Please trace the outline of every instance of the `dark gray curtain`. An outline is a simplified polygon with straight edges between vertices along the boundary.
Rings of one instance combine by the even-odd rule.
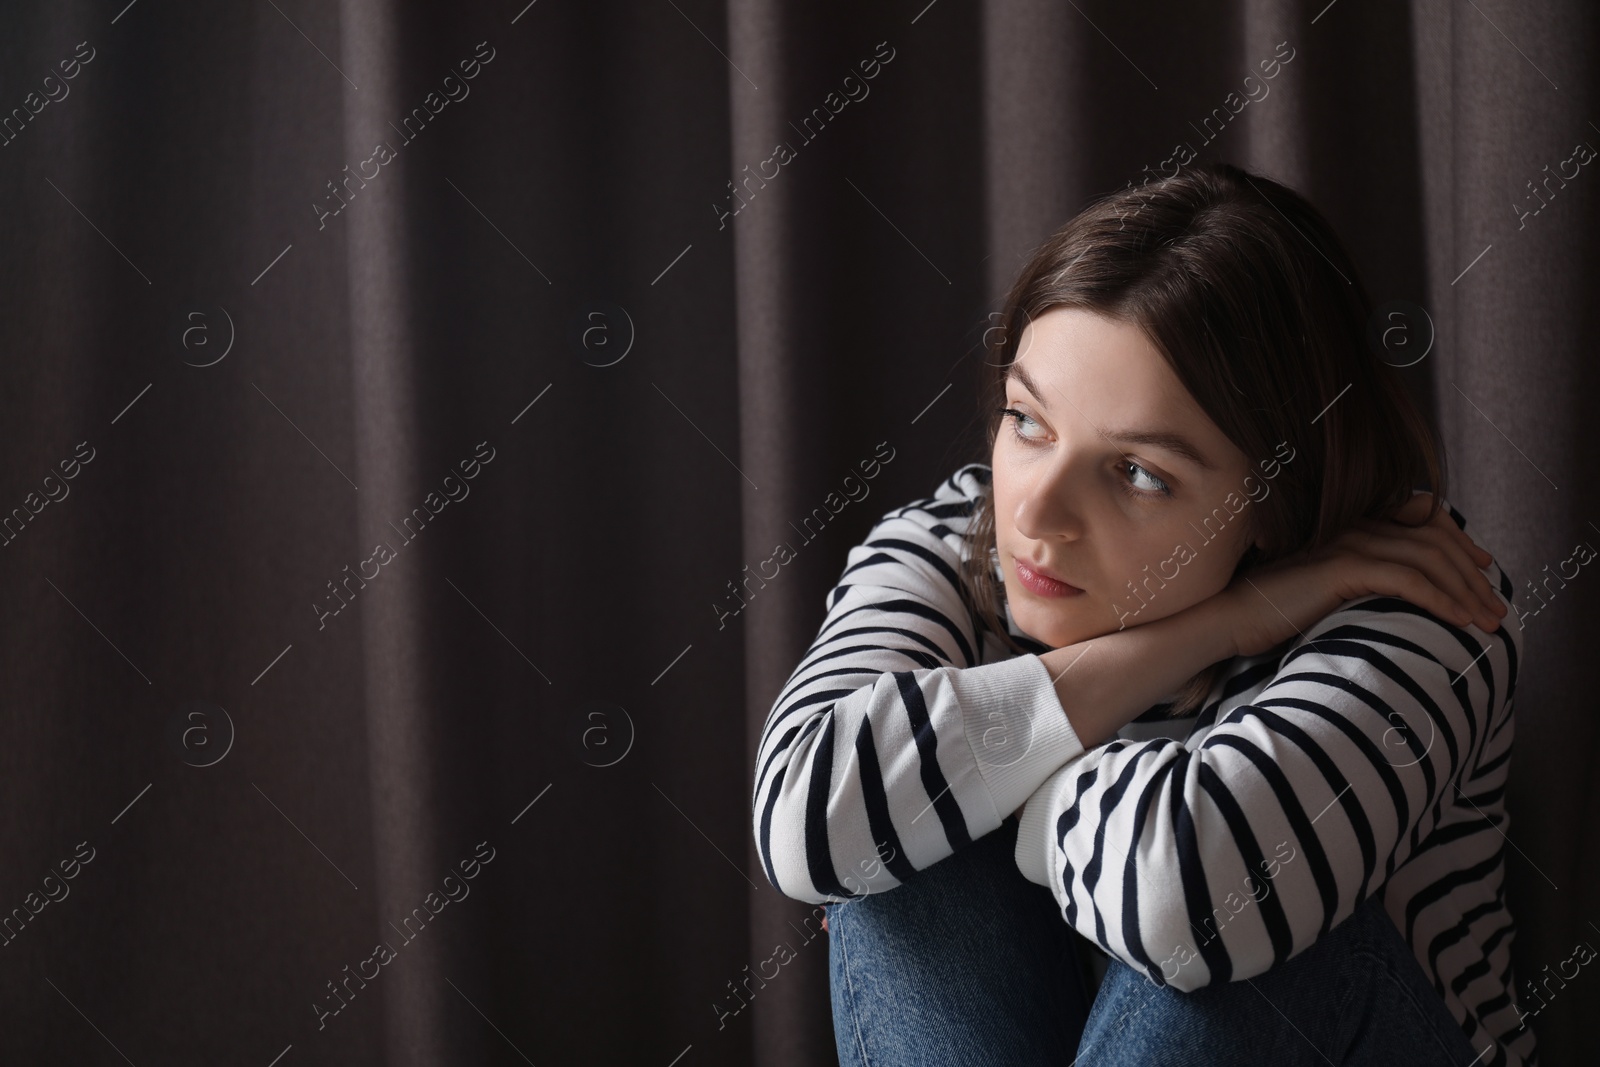
[[[822,597],[873,520],[983,453],[974,395],[985,319],[1034,245],[1094,196],[1158,170],[1179,143],[1287,181],[1313,198],[1346,237],[1377,302],[1408,301],[1424,356],[1404,373],[1436,415],[1452,457],[1450,494],[1515,578],[1539,583],[1600,534],[1594,360],[1597,196],[1592,171],[1550,182],[1581,141],[1600,148],[1594,5],[1256,0],[1211,7],[1032,2],[848,4],[479,2],[77,0],[6,8],[0,28],[0,518],[1,688],[0,1059],[8,1063],[831,1064],[824,939],[804,940],[805,905],[778,896],[755,861],[749,818],[754,749],[767,708],[822,618]],[[1549,580],[1520,682],[1509,860],[1520,972],[1536,978],[1600,934],[1598,747],[1584,651],[1600,641],[1600,577]],[[751,598],[730,591],[878,448],[894,451],[866,501],[852,502]],[[1600,980],[1584,972],[1535,1018],[1547,1063],[1585,1062]],[[798,952],[752,999],[731,991],[781,941]],[[1292,51],[1263,95],[1238,108],[1246,75]]]

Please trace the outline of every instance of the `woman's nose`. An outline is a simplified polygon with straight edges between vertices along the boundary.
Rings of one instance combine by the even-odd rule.
[[[1063,452],[1053,457],[1048,465],[1037,469],[1017,499],[1014,524],[1018,532],[1033,540],[1074,539],[1082,534],[1082,504],[1086,498],[1087,488],[1083,483],[1083,462]]]

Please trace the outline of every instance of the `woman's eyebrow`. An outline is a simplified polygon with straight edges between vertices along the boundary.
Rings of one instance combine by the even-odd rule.
[[[1132,430],[1101,431],[1111,440],[1119,443],[1142,444],[1160,448],[1184,458],[1207,471],[1216,471],[1216,466],[1209,460],[1186,438],[1179,434],[1169,432]]]
[[[1165,431],[1123,429],[1099,431],[1108,439],[1118,444],[1139,444],[1160,448],[1179,456],[1207,471],[1214,471],[1218,468],[1191,442],[1181,434]],[[1008,368],[1007,380],[1015,380],[1037,400],[1047,414],[1050,408],[1043,398],[1043,392],[1024,367],[1014,361]]]
[[[1008,368],[1007,379],[1018,381],[1040,404],[1042,409],[1048,413],[1050,407],[1043,397],[1043,392],[1024,368],[1018,362],[1012,362]]]

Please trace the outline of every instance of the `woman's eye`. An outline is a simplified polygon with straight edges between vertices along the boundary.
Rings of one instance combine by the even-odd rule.
[[[1136,463],[1126,460],[1122,465],[1125,471],[1137,472],[1136,476],[1129,479],[1131,485],[1142,492],[1170,494],[1170,488],[1162,481]],[[1138,485],[1138,476],[1142,476],[1149,484],[1145,486]]]
[[[1029,416],[1020,410],[1009,408],[1002,408],[999,413],[1013,421],[1013,432],[1019,437],[1025,440],[1036,440],[1038,435],[1024,428],[1024,424],[1036,430],[1039,425]]]

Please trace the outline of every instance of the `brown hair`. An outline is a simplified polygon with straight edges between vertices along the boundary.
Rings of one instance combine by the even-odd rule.
[[[1204,412],[1251,460],[1265,460],[1286,440],[1295,458],[1281,467],[1272,492],[1252,504],[1255,544],[1244,553],[1233,573],[1327,543],[1360,518],[1389,518],[1424,484],[1434,492],[1431,520],[1445,495],[1444,453],[1392,367],[1368,339],[1371,304],[1353,263],[1327,222],[1304,198],[1284,185],[1228,164],[1195,164],[1178,174],[1098,198],[1042,244],[1017,278],[984,345],[994,372],[985,401],[988,455],[992,455],[1009,368],[1027,322],[1055,308],[1080,308],[1141,327]],[[961,573],[975,611],[1017,654],[1025,651],[1007,632],[998,612],[1005,590],[996,577],[993,496],[990,490],[979,501],[969,526]],[[1208,666],[1185,685],[1170,714],[1197,710],[1232,661]]]

